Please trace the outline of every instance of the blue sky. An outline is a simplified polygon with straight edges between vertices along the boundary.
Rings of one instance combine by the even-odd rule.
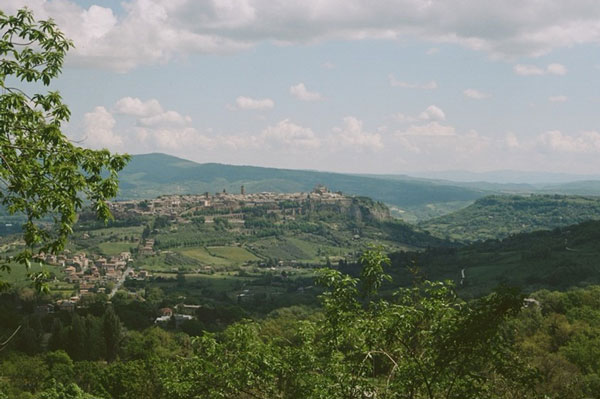
[[[600,169],[600,123],[597,110],[600,103],[600,3],[593,1],[546,1],[382,0],[378,2],[359,0],[307,0],[302,2],[254,0],[133,0],[129,1],[5,0],[0,8],[8,14],[26,5],[40,18],[53,17],[77,46],[70,52],[62,75],[52,86],[60,91],[74,114],[66,132],[85,146],[132,153],[163,152],[197,161],[366,173],[401,173],[455,169],[478,171],[512,169],[593,174]]]

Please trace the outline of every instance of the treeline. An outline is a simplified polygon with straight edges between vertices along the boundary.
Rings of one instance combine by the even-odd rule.
[[[600,254],[600,221],[587,221],[579,224],[529,233],[523,233],[512,235],[501,240],[489,240],[457,248],[433,248],[420,252],[399,252],[391,255],[396,275],[406,277],[405,271],[409,268],[418,266],[419,272],[430,279],[450,279],[456,281],[460,286],[461,293],[476,296],[487,292],[500,282],[520,287],[528,293],[544,288],[555,289],[564,289],[583,284],[600,284],[600,266],[597,261]],[[463,268],[466,278],[460,284]]]
[[[318,312],[279,311],[270,318],[261,322],[243,321],[235,323],[219,334],[204,332],[195,340],[178,340],[176,348],[170,347],[175,339],[151,340],[159,334],[153,328],[140,335],[135,333],[120,342],[121,359],[115,362],[77,362],[72,366],[79,371],[61,385],[73,390],[79,389],[99,398],[210,398],[214,397],[247,398],[310,398],[337,397],[360,398],[370,397],[391,398],[402,392],[415,392],[414,397],[435,397],[468,398],[499,387],[513,395],[529,393],[532,388],[527,379],[531,375],[527,367],[515,362],[515,357],[503,328],[507,319],[521,308],[521,297],[513,292],[500,292],[467,304],[455,296],[451,287],[441,283],[423,282],[414,288],[400,289],[392,302],[377,295],[379,288],[387,276],[382,268],[390,261],[378,251],[366,251],[361,259],[363,266],[361,278],[357,279],[331,269],[320,272],[319,283],[325,290],[322,299],[322,307]],[[48,390],[58,386],[51,376],[60,374],[52,368],[52,357],[60,357],[68,370],[70,355],[62,351],[33,356],[13,355],[3,360],[1,392],[16,398],[31,396],[38,398],[48,397]],[[22,375],[13,364],[33,360],[38,377],[33,384],[23,385]]]
[[[600,220],[600,197],[569,196],[559,195],[533,195],[527,196],[505,195],[495,195],[476,200],[473,204],[456,212],[421,223],[421,227],[437,237],[446,238],[460,242],[483,241],[489,239],[500,239],[514,234],[545,229],[549,230],[590,220]]]
[[[37,313],[24,317],[16,328],[18,330],[11,345],[17,350],[29,355],[33,355],[48,351],[64,350],[73,360],[85,360],[96,361],[101,360],[112,361],[116,359],[121,339],[121,323],[111,306],[106,306],[104,311],[98,315],[93,312],[85,312],[85,314],[62,312],[43,315]]]
[[[448,283],[421,281],[412,287],[399,289],[394,296],[380,296],[378,292],[388,277],[385,272],[388,259],[376,251],[367,251],[361,259],[362,265],[358,279],[328,268],[321,272],[319,282],[325,289],[319,310],[297,307],[278,310],[262,321],[239,321],[240,314],[202,308],[195,313],[200,322],[226,316],[232,324],[222,332],[210,333],[203,329],[189,334],[150,327],[142,331],[120,330],[116,357],[111,361],[108,350],[102,361],[95,360],[80,345],[95,345],[73,336],[71,345],[81,348],[63,350],[48,341],[46,351],[31,355],[15,345],[3,353],[0,362],[0,397],[20,398],[131,399],[135,398],[178,399],[218,397],[231,398],[321,398],[326,397],[377,398],[548,398],[553,399],[598,398],[600,390],[600,287],[596,286],[564,292],[538,291],[526,300],[515,291],[504,288],[482,298],[466,302],[460,299]],[[105,329],[117,318],[107,306],[102,314],[72,315],[70,325],[55,329],[67,335],[79,330],[83,338]],[[27,328],[35,330],[30,319]]]

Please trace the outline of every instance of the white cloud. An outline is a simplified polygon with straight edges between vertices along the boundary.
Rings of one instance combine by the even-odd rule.
[[[135,137],[130,138],[130,140],[134,139],[138,141],[141,145],[145,146],[146,151],[185,151],[205,149],[211,149],[215,147],[217,143],[214,139],[206,135],[202,134],[192,127],[166,126],[157,128],[149,127],[135,127]]]
[[[600,152],[600,133],[596,131],[587,131],[574,135],[570,135],[564,134],[560,131],[556,130],[548,131],[538,136],[538,140],[540,144],[552,150],[559,152],[582,153],[593,153]]]
[[[517,74],[522,76],[541,75],[545,74],[545,70],[541,68],[534,65],[528,65],[518,64],[513,67],[514,72]]]
[[[446,119],[446,117],[444,111],[438,107],[434,105],[431,105],[419,115],[419,118],[423,120],[437,120],[442,121]]]
[[[299,83],[291,86],[289,90],[290,94],[296,98],[303,101],[317,101],[322,99],[322,95],[317,92],[309,91],[303,83]]]
[[[273,100],[269,98],[259,99],[255,99],[250,97],[241,96],[237,97],[235,102],[237,109],[248,110],[268,110],[273,108],[275,104]]]
[[[556,96],[551,96],[547,99],[551,102],[565,102],[569,99],[565,96],[563,95],[560,95]]]
[[[71,0],[3,0],[3,11],[10,13],[27,4],[39,18],[53,17],[76,45],[68,61],[92,67],[105,67],[124,72],[143,64],[162,62],[191,54],[224,53],[242,50],[266,41],[282,44],[308,43],[329,40],[393,39],[413,37],[432,43],[454,43],[479,51],[484,51],[495,57],[539,56],[558,48],[600,42],[600,3],[587,0],[560,0],[550,1],[528,0],[501,2],[483,2],[479,0],[449,0],[442,2],[427,2],[408,0],[370,2],[363,0],[307,0],[300,2],[285,0],[179,0],[175,1],[153,0],[131,0],[122,3],[123,12],[117,15],[109,8],[96,5],[86,8]]]
[[[390,84],[390,86],[395,87],[408,88],[415,89],[432,90],[438,87],[436,81],[430,81],[426,83],[413,83],[401,81],[397,80],[394,75],[390,74],[388,77]]]
[[[445,158],[445,154],[451,153],[453,161],[457,159],[468,159],[469,156],[473,156],[484,153],[486,149],[489,149],[491,141],[488,137],[480,136],[476,131],[472,130],[465,133],[458,133],[453,126],[443,125],[436,121],[432,121],[424,124],[416,124],[412,125],[406,129],[395,132],[393,137],[398,145],[404,150],[414,154],[424,154],[432,157],[432,161]]]
[[[303,127],[293,123],[290,120],[286,119],[281,121],[276,125],[267,127],[261,134],[259,137],[263,142],[271,147],[283,148],[285,150],[301,148],[302,149],[313,149],[317,148],[321,145],[320,141],[315,134],[310,128]]]
[[[505,143],[507,147],[512,149],[516,149],[520,148],[521,144],[519,140],[515,134],[511,132],[509,132],[508,134],[507,132],[505,139]]]
[[[422,153],[422,151],[418,143],[414,142],[417,141],[412,139],[411,138],[399,135],[395,137],[400,150],[405,151],[407,151],[411,153],[418,154]]]
[[[343,117],[343,127],[335,127],[333,130],[333,137],[331,137],[331,148],[337,148],[340,144],[344,147],[349,147],[355,151],[361,152],[365,150],[369,150],[374,151],[383,149],[384,146],[381,134],[366,132],[363,129],[363,122],[355,117],[351,116]]]
[[[482,165],[500,168],[509,163],[515,167],[524,168],[533,163],[552,169],[552,165],[567,166],[574,162],[593,162],[600,154],[600,131],[586,131],[566,134],[560,131],[548,131],[536,136],[518,135],[512,132],[496,136],[484,136],[475,131],[461,131],[443,121],[446,115],[439,107],[432,105],[414,117],[404,115],[404,121],[410,121],[410,125],[395,131],[380,125],[377,129],[367,129],[359,117],[347,116],[337,127],[319,132],[308,126],[287,119],[252,132],[221,133],[210,130],[201,131],[193,126],[191,120],[175,110],[166,110],[159,102],[125,97],[110,107],[97,107],[85,114],[82,145],[94,148],[108,148],[114,151],[126,151],[134,148],[136,152],[166,152],[200,161],[217,161],[231,163],[244,163],[303,168],[319,165],[328,169],[364,171],[369,164],[379,172],[390,166],[390,159],[417,168],[432,167],[442,169],[456,167],[467,168]],[[380,154],[376,157],[363,156],[371,150]],[[161,112],[150,115],[148,109]],[[135,117],[134,124],[127,116]]]
[[[514,72],[519,75],[524,76],[539,76],[548,74],[557,75],[565,75],[567,72],[567,68],[561,64],[554,63],[549,65],[544,69],[535,65],[522,64],[518,64],[513,67]]]
[[[392,118],[396,121],[402,123],[408,123],[415,122],[419,119],[412,116],[404,114],[405,113],[396,113],[392,115]]]
[[[138,98],[130,97],[125,97],[118,100],[111,108],[112,112],[103,107],[97,107],[91,112],[84,114],[84,130],[87,138],[81,144],[93,148],[105,147],[116,150],[154,151],[179,151],[191,148],[213,148],[216,144],[215,140],[197,131],[191,124],[191,118],[173,110],[164,110],[163,106],[155,99],[144,101]],[[133,126],[126,127],[126,120],[121,120],[120,125],[113,115],[121,115],[135,117],[135,122]]]
[[[119,114],[137,117],[137,123],[142,126],[154,126],[177,125],[182,126],[191,122],[190,116],[184,116],[177,112],[172,110],[165,111],[159,101],[155,99],[144,101],[138,98],[128,97],[123,97],[116,102],[112,108],[115,114]]]
[[[424,125],[412,125],[407,129],[396,133],[397,136],[431,136],[435,137],[450,136],[455,136],[456,132],[454,127],[440,124],[439,122],[434,121],[428,123]]]
[[[490,97],[490,95],[488,94],[475,89],[470,88],[465,90],[464,89],[463,93],[466,97],[477,100],[485,99]]]
[[[420,121],[442,121],[446,119],[445,113],[442,109],[435,105],[432,105],[428,107],[417,116],[413,116],[402,113],[396,113],[391,115],[392,119],[399,123],[405,124],[408,123],[412,123]]]
[[[177,125],[181,126],[187,124],[191,122],[191,117],[182,115],[175,111],[168,111],[155,115],[139,119],[140,125],[147,126],[156,126],[173,125]]]
[[[565,75],[567,72],[567,68],[563,65],[555,63],[548,65],[546,69],[548,74],[561,75]]]
[[[147,101],[142,101],[140,98],[124,97],[117,101],[113,108],[115,113],[138,117],[147,117],[158,114],[163,113],[163,109],[157,99],[151,99]]]
[[[81,21],[83,25],[87,27],[86,32],[89,38],[97,39],[101,38],[113,29],[117,23],[117,19],[110,8],[106,8],[96,5],[92,5],[90,8],[81,12]]]
[[[89,112],[84,115],[84,132],[85,136],[82,142],[82,144],[88,147],[96,149],[106,148],[112,150],[121,150],[123,145],[123,141],[121,137],[115,134],[113,130],[115,126],[116,122],[111,113],[107,111],[105,107],[97,106],[93,111]]]
[[[333,69],[335,68],[335,64],[331,63],[333,62],[328,61],[322,64],[322,66],[323,68],[328,69]]]
[[[426,51],[426,55],[433,55],[438,53],[439,52],[439,48],[437,48],[433,47],[435,48],[431,48]]]

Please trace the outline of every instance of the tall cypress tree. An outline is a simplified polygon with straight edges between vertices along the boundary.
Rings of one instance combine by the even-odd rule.
[[[110,362],[114,361],[117,357],[121,336],[121,325],[118,317],[110,305],[106,310],[103,317],[103,329],[106,346],[106,360]]]
[[[51,334],[48,343],[48,349],[51,351],[55,351],[60,349],[64,349],[64,335],[65,333],[63,325],[60,319],[57,317],[53,319],[53,323],[51,329]]]
[[[87,360],[91,360],[94,361],[106,358],[106,350],[104,336],[104,322],[103,318],[94,316],[90,314],[88,314],[85,319],[86,323],[87,336],[86,337],[86,344]]]
[[[31,327],[27,319],[17,337],[16,342],[17,349],[29,355],[33,355],[40,352],[41,350],[40,342],[39,337],[34,328]]]
[[[76,313],[74,312],[68,336],[69,341],[67,347],[68,352],[72,359],[77,360],[85,360],[87,356],[86,346],[85,348],[87,333],[85,324],[85,320]]]

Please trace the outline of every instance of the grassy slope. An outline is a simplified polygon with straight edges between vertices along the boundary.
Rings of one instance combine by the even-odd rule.
[[[600,219],[600,197],[563,196],[557,195],[534,195],[532,196],[492,196],[480,199],[470,206],[454,213],[423,222],[421,227],[436,236],[465,242],[506,237],[512,234],[554,228],[578,223],[588,220],[595,220]]]

